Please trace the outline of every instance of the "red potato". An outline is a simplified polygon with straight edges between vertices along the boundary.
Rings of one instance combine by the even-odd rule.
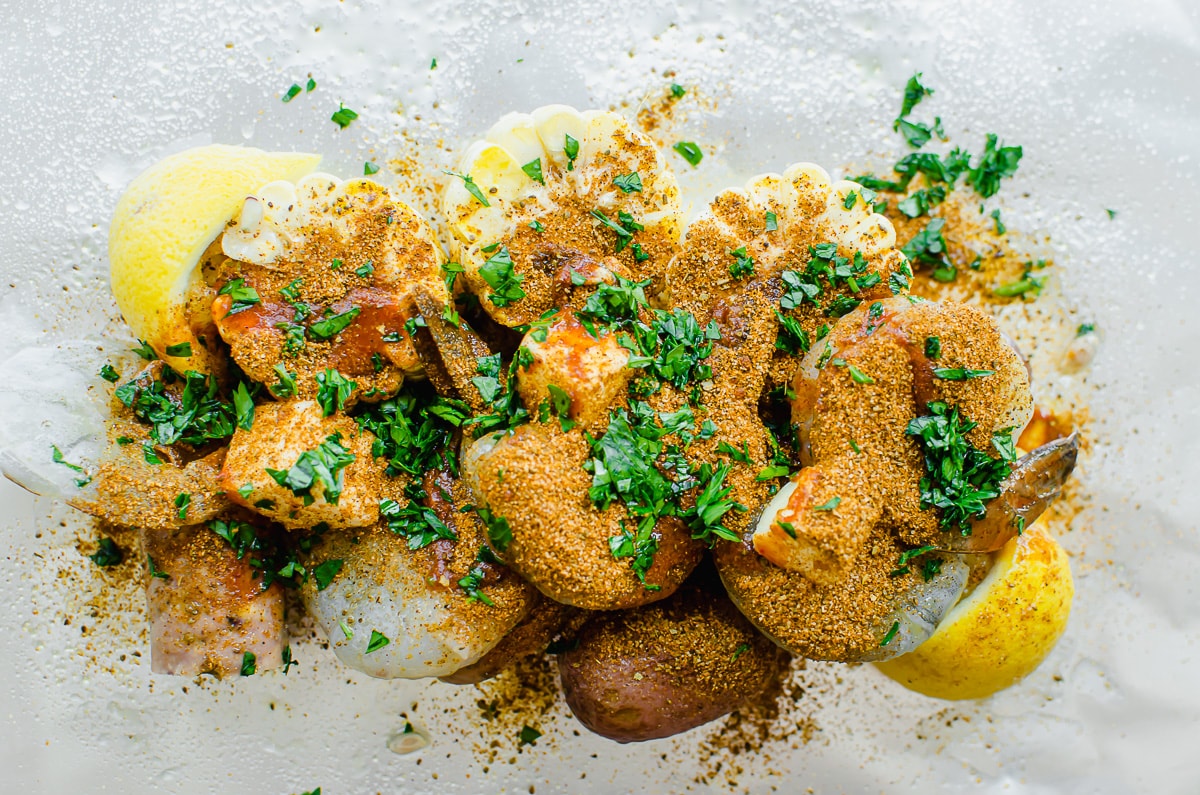
[[[622,743],[664,738],[700,726],[732,711],[764,692],[785,670],[789,656],[757,632],[715,585],[709,588],[686,584],[671,599],[633,610],[601,614],[590,621],[578,632],[579,646],[559,655],[559,671],[566,700],[577,719],[591,731]]]

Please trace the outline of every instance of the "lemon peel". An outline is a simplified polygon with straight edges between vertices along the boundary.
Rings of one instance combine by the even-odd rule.
[[[1066,628],[1073,595],[1073,583],[1066,551],[1038,524],[1009,542],[997,553],[991,570],[976,588],[948,613],[932,636],[914,651],[894,659],[874,664],[880,672],[910,689],[931,697],[952,700],[985,698],[1012,685],[1031,673],[1049,654]]]
[[[216,331],[205,332],[211,325],[207,301],[196,300],[204,287],[200,264],[202,257],[251,192],[275,180],[297,180],[317,167],[319,154],[269,152],[254,148],[216,144],[194,148],[164,158],[137,176],[118,199],[109,233],[110,284],[119,309],[134,335],[147,342],[157,355],[178,371],[220,372],[220,362],[207,345],[216,342]]]

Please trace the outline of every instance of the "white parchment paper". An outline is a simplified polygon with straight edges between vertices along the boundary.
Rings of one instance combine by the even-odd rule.
[[[906,77],[920,69],[937,93],[920,108],[942,116],[953,141],[977,152],[987,131],[1026,148],[1020,171],[998,198],[1008,224],[1048,243],[1066,306],[1099,328],[1103,342],[1090,375],[1091,452],[1077,472],[1093,499],[1062,539],[1073,555],[1077,592],[1070,627],[1056,651],[1028,681],[985,702],[948,705],[908,693],[868,668],[811,667],[803,703],[818,729],[809,743],[785,742],[739,760],[738,787],[752,791],[883,792],[1200,792],[1200,553],[1196,517],[1200,512],[1200,358],[1195,351],[1200,283],[1200,6],[1191,0],[712,2],[670,6],[620,0],[598,4],[511,2],[29,2],[0,1],[0,124],[5,140],[0,178],[0,362],[39,346],[114,355],[129,343],[107,290],[106,226],[120,189],[139,171],[167,153],[210,141],[322,152],[326,171],[359,175],[363,161],[419,156],[450,167],[453,148],[481,133],[501,114],[553,102],[634,110],[673,80],[690,87],[679,136],[699,141],[707,156],[698,170],[673,160],[694,207],[720,188],[798,160],[883,166],[904,152],[890,127]],[[694,760],[700,735],[628,748],[572,733],[572,722],[559,714],[538,745],[486,766],[452,728],[476,715],[470,692],[422,683],[376,682],[347,671],[314,643],[297,648],[301,669],[234,682],[197,684],[149,677],[145,636],[135,622],[121,625],[92,600],[98,576],[77,549],[78,518],[62,505],[0,481],[0,753],[5,791],[42,792],[377,792],[610,792],[703,790]],[[59,388],[28,355],[0,375],[4,412],[22,411]],[[434,745],[420,756],[395,756],[385,746],[404,714],[434,734]],[[0,437],[5,453],[64,427],[47,409],[48,424]],[[284,105],[278,95],[311,73],[319,88]],[[361,114],[344,132],[328,121],[341,102]]]

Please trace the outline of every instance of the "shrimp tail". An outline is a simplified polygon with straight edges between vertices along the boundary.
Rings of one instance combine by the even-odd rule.
[[[985,515],[972,520],[969,534],[951,533],[949,539],[938,548],[947,551],[965,553],[979,553],[997,551],[1035,521],[1061,493],[1076,464],[1079,450],[1078,433],[1073,433],[1067,437],[1057,439],[1039,447],[1023,457],[1014,465],[1011,473],[1002,483],[1000,496],[989,502]]]

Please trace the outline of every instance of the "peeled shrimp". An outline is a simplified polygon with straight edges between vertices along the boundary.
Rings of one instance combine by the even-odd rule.
[[[775,564],[804,574],[817,582],[830,583],[841,578],[855,565],[876,525],[893,530],[904,543],[915,546],[948,544],[936,511],[922,509],[919,482],[927,473],[918,444],[904,432],[909,421],[925,413],[930,402],[937,400],[952,405],[977,425],[967,433],[967,440],[979,450],[992,450],[993,437],[1013,439],[1033,411],[1027,371],[1018,355],[1002,336],[990,316],[962,304],[940,304],[897,297],[862,306],[839,321],[832,332],[805,357],[794,381],[793,420],[798,427],[805,467],[794,480],[794,488],[781,512],[760,523],[754,537],[755,548]],[[1030,461],[1030,466],[1061,468],[1065,458],[1041,456]],[[977,374],[970,378],[942,376],[958,376],[967,371]]]
[[[503,639],[528,612],[534,598],[530,586],[484,553],[484,530],[477,516],[457,510],[466,502],[466,489],[446,472],[430,472],[425,479],[426,499],[422,502],[458,539],[438,539],[415,550],[409,539],[390,530],[385,522],[357,530],[330,530],[316,538],[307,559],[310,576],[301,593],[308,613],[316,619],[342,663],[376,678],[418,678],[449,675],[479,660]],[[478,573],[478,582],[463,581]]]

